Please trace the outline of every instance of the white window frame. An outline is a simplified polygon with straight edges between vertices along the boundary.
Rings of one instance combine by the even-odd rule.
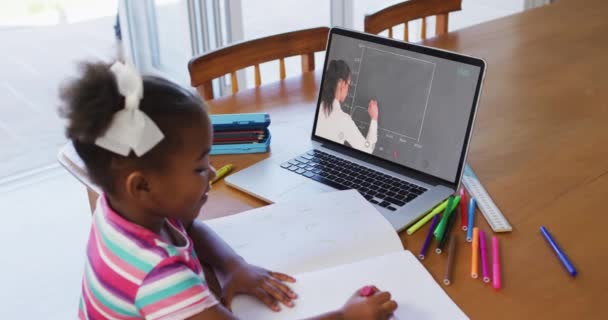
[[[119,0],[119,17],[122,39],[122,50],[124,59],[134,64],[141,72],[166,77],[186,87],[191,88],[189,84],[174,78],[160,68],[159,45],[154,0]],[[226,45],[236,43],[243,40],[244,34],[242,7],[242,0],[187,0],[190,37],[190,50],[193,57]],[[347,28],[353,28],[354,14],[354,7],[353,0],[330,0],[330,22],[332,26],[339,26]],[[225,77],[213,81],[213,88],[215,96],[220,96],[231,89]],[[241,86],[246,87],[246,81],[245,70],[240,70],[236,75]]]
[[[330,20],[331,26],[338,26],[351,29],[354,27],[354,5],[353,0],[330,0]]]

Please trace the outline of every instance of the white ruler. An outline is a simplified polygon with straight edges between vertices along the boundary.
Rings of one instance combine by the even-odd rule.
[[[462,181],[469,193],[474,197],[477,204],[488,223],[494,232],[508,232],[512,231],[512,227],[499,209],[495,204],[468,164],[466,164],[463,175]]]

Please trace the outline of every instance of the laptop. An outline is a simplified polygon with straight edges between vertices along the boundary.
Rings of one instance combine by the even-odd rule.
[[[293,152],[273,151],[271,157],[225,178],[228,185],[271,203],[297,198],[308,197],[318,193],[336,190],[355,189],[379,210],[397,231],[401,231],[451,195],[455,193],[461,181],[485,72],[485,62],[478,58],[340,28],[332,28],[329,34],[323,72],[310,141]]]

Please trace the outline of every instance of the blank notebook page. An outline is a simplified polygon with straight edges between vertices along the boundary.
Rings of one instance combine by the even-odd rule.
[[[331,267],[403,250],[403,246],[399,237],[388,221],[368,202],[355,190],[322,193],[312,198],[304,198],[294,201],[282,202],[230,216],[207,221],[205,222],[239,254],[249,262],[272,270],[292,274],[297,274]]]
[[[295,302],[296,306],[292,309],[282,306],[282,312],[273,312],[260,302],[249,296],[237,296],[232,305],[233,311],[240,319],[255,320],[278,320],[303,319],[340,308],[356,290],[367,284],[373,284],[384,290],[390,291],[399,306],[392,320],[442,320],[447,319],[454,320],[469,319],[440,287],[417,259],[408,251],[402,251],[350,264],[304,274],[297,276],[297,283],[290,286],[298,293],[299,297]]]

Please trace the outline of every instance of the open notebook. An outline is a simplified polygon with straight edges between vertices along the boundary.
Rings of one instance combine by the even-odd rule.
[[[290,285],[299,295],[294,308],[282,307],[282,311],[277,313],[270,310],[260,302],[248,296],[237,296],[232,305],[233,312],[242,319],[261,320],[284,319],[301,319],[340,308],[355,291],[365,285],[372,284],[391,292],[399,307],[395,314],[395,319],[469,319],[447,295],[410,251],[405,251],[398,236],[388,221],[370,204],[354,190],[320,194],[316,197],[275,204],[235,215],[207,221],[208,225],[215,231],[249,262],[276,271],[287,273],[296,277],[297,283]]]

